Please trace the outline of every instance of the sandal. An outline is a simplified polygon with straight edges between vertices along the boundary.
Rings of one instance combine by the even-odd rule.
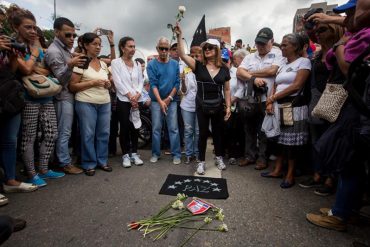
[[[86,169],[85,171],[85,175],[90,176],[94,176],[95,174],[95,169]]]
[[[280,175],[274,176],[276,175],[271,175],[271,173],[269,172],[264,172],[260,174],[262,177],[269,178],[282,178],[283,176],[284,175]]]
[[[111,166],[107,165],[103,165],[105,166],[98,166],[98,168],[106,172],[112,172],[112,170],[113,170]]]

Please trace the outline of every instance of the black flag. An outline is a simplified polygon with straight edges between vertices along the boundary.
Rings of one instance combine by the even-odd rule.
[[[207,40],[207,37],[205,23],[205,16],[204,14],[193,36],[193,39],[190,47],[196,46],[200,46],[201,43]]]

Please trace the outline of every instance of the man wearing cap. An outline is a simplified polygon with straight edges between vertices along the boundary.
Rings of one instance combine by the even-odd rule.
[[[152,121],[152,157],[149,162],[156,163],[160,156],[161,131],[162,129],[163,117],[165,117],[168,128],[168,132],[170,140],[171,153],[173,156],[173,163],[177,165],[181,163],[180,138],[178,129],[177,112],[177,103],[176,101],[178,97],[177,92],[180,86],[179,67],[178,62],[170,58],[169,55],[170,44],[167,38],[161,37],[157,43],[158,58],[150,61],[147,67],[147,72],[150,83],[150,90],[149,94],[152,101],[151,107]]]
[[[244,81],[252,80],[254,85],[253,93],[255,97],[259,99],[261,103],[261,110],[253,119],[245,119],[244,127],[246,135],[245,150],[245,159],[240,162],[239,166],[244,166],[256,163],[255,169],[260,170],[267,168],[267,157],[266,153],[267,147],[267,139],[265,135],[261,130],[262,123],[264,118],[266,106],[266,99],[271,95],[274,83],[275,76],[279,67],[283,60],[283,58],[280,50],[273,48],[273,33],[271,29],[266,27],[261,29],[256,36],[255,41],[257,50],[256,52],[245,57],[237,70],[237,78]],[[238,98],[243,98],[246,93],[246,86],[244,82],[244,87],[240,87],[235,95]],[[257,145],[257,137],[258,139],[258,148]]]

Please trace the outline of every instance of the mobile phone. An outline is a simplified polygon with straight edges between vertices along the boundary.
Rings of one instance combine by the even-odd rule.
[[[98,30],[100,31],[100,35],[108,35],[110,31],[111,30],[103,29]]]
[[[80,58],[85,59],[85,61],[83,65],[78,67],[79,68],[83,69],[87,69],[89,68],[89,64],[91,61],[93,59],[87,56],[83,56]]]

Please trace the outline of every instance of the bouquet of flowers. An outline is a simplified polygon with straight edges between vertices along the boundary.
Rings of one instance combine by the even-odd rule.
[[[184,14],[186,10],[185,6],[179,6],[178,9],[178,13],[176,17],[174,18],[176,18],[176,22],[181,22],[182,18],[184,18]],[[167,24],[167,28],[170,29],[171,29],[172,33],[172,39],[171,41],[176,39],[175,29],[174,25],[170,24]]]
[[[188,197],[184,194],[178,194],[175,200],[171,201],[165,206],[155,215],[149,218],[129,223],[128,226],[128,230],[138,230],[143,232],[143,236],[145,237],[150,234],[157,233],[153,238],[153,241],[160,239],[166,235],[169,231],[175,228],[189,229],[193,229],[194,231],[191,235],[186,238],[180,246],[185,246],[195,234],[202,230],[205,231],[214,231],[227,232],[228,228],[224,221],[224,217],[223,210],[201,199],[195,198],[185,207],[184,202]],[[221,222],[213,227],[208,227],[213,222]]]

